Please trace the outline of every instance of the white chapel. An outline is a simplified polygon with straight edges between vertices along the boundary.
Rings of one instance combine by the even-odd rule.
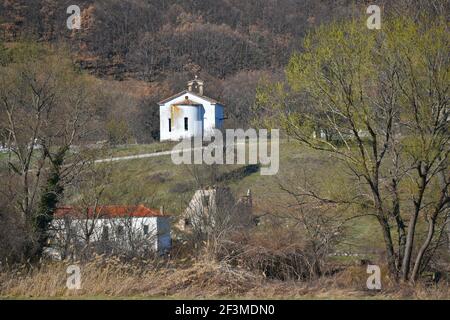
[[[208,136],[212,133],[214,129],[222,129],[224,117],[223,105],[217,101],[203,95],[204,91],[204,82],[196,77],[195,79],[188,82],[187,89],[159,102],[160,110],[160,141],[172,140],[174,141],[197,136]]]

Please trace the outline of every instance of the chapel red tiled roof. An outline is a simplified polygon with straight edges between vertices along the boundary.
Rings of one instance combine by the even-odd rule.
[[[90,218],[114,218],[137,217],[161,217],[168,216],[163,214],[158,210],[148,208],[142,205],[134,206],[112,205],[107,205],[105,206],[98,206],[96,209],[94,215],[94,208],[80,208],[69,206],[60,207],[55,211],[54,216],[56,218],[72,217],[82,219],[87,217]]]

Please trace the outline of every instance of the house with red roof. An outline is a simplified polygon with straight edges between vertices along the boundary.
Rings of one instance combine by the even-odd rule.
[[[143,205],[130,206],[118,205],[109,205],[90,207],[65,206],[60,207],[55,211],[52,226],[52,248],[64,249],[71,245],[75,245],[82,246],[88,244],[92,245],[102,243],[121,250],[143,251],[144,250],[157,252],[163,254],[170,250],[171,246],[171,239],[170,216],[165,214],[163,208],[157,210],[148,208]]]

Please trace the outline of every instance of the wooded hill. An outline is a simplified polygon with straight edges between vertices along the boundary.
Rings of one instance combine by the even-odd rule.
[[[66,21],[69,16],[65,11],[74,1],[62,0],[5,0],[0,3],[0,41],[13,42],[28,40],[52,44],[65,45],[73,56],[73,60],[83,69],[100,78],[114,80],[124,80],[131,79],[141,81],[139,103],[127,102],[128,113],[133,113],[133,120],[125,115],[123,121],[129,129],[131,138],[139,142],[147,142],[157,137],[157,121],[156,102],[185,88],[186,81],[196,74],[206,81],[205,93],[227,105],[227,127],[247,127],[251,121],[250,109],[254,102],[256,87],[262,78],[277,80],[283,77],[283,70],[293,52],[302,50],[301,44],[305,34],[322,24],[332,21],[364,16],[370,1],[345,0],[153,0],[78,0],[82,18],[80,30],[69,30],[66,26]],[[411,14],[428,11],[432,14],[443,13],[448,6],[448,1],[427,1],[413,0],[391,1],[377,1],[384,13],[406,12],[411,9]],[[127,95],[130,87],[115,88]]]
[[[67,42],[82,66],[99,75],[111,75],[118,79],[130,76],[147,80],[156,80],[160,75],[168,76],[173,72],[204,72],[214,77],[224,78],[243,70],[253,70],[284,67],[292,50],[299,49],[300,39],[310,28],[334,18],[347,17],[358,8],[353,1],[345,0],[336,1],[292,0],[252,0],[248,1],[230,0],[189,0],[185,1],[173,0],[87,0],[78,1],[82,16],[82,30],[69,31],[66,27],[66,9],[73,2],[50,0],[6,0],[1,4],[0,29],[4,40],[30,39],[49,42]]]

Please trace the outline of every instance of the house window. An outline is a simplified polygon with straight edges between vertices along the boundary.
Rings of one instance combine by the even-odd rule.
[[[173,131],[172,130],[172,126],[171,119],[168,119],[169,125],[169,132]]]
[[[202,205],[205,207],[209,206],[210,195],[209,197],[209,195],[206,195],[202,196]]]
[[[186,116],[184,119],[184,127],[185,131],[188,131],[188,119]]]
[[[102,240],[105,241],[109,240],[109,230],[108,226],[103,226],[102,231]]]
[[[149,233],[149,226],[148,225],[144,225],[143,227],[143,231],[144,235],[148,235]]]
[[[117,226],[117,235],[119,236],[123,236],[124,234],[124,227],[122,226]]]

